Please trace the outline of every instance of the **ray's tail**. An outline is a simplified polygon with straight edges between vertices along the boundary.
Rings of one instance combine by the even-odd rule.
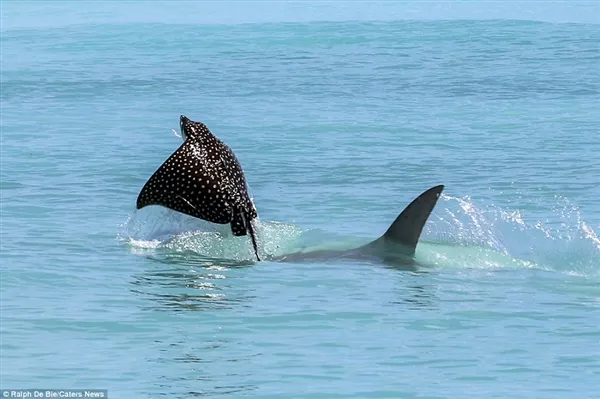
[[[256,234],[252,221],[247,222],[247,228],[250,234],[257,261],[261,261],[260,257],[258,253],[258,246]]]
[[[234,219],[231,225],[233,234],[237,236],[250,235],[256,257],[258,261],[261,261],[260,257],[258,253],[258,245],[256,232],[252,222],[254,219],[252,216],[256,215],[256,213],[248,215],[248,209],[243,209],[236,214],[239,220],[237,224]]]

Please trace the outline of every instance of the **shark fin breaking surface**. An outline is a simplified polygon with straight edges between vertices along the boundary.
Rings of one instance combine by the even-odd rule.
[[[401,212],[383,235],[378,239],[366,246],[373,246],[383,244],[392,244],[401,246],[407,255],[413,255],[425,224],[434,208],[444,188],[444,185],[438,185],[427,190],[416,198]]]

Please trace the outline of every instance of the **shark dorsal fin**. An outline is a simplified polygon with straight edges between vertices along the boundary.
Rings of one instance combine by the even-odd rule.
[[[410,255],[414,254],[415,249],[423,229],[444,188],[442,184],[429,189],[421,194],[408,205],[398,216],[382,237],[377,240],[387,242],[385,243],[399,244],[403,246],[405,251]]]

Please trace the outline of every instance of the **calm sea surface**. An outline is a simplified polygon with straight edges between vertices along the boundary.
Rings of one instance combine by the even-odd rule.
[[[74,4],[37,10],[34,4],[9,6],[2,19],[21,22],[2,28],[1,388],[108,388],[110,398],[184,398],[206,396],[273,398],[597,398],[600,372],[600,24],[493,20],[404,20],[203,24],[165,18],[166,23],[91,13],[79,18]],[[330,258],[299,263],[254,262],[249,239],[231,237],[226,226],[214,226],[155,206],[135,212],[136,197],[146,180],[182,142],[171,129],[179,130],[179,114],[202,121],[235,151],[244,169],[260,216],[261,251],[268,256],[312,248],[352,247],[380,236],[408,203],[428,187],[445,183],[445,191],[427,224],[416,254],[420,266],[413,271],[376,261]],[[71,23],[57,23],[63,14]]]

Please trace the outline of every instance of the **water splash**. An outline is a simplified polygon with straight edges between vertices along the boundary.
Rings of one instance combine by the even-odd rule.
[[[508,264],[515,264],[582,275],[600,275],[600,242],[593,228],[584,221],[580,210],[565,197],[557,196],[556,202],[544,219],[539,219],[539,213],[524,207],[517,209],[507,209],[494,205],[479,205],[469,197],[457,197],[442,195],[438,208],[424,229],[424,236],[436,242],[456,245],[466,248],[482,248],[482,252],[470,254],[483,263],[487,262],[492,255],[483,249],[493,250],[504,256]]]
[[[229,225],[222,225],[211,223],[175,212],[165,208],[151,206],[139,211],[135,211],[120,227],[118,239],[130,246],[133,253],[143,255],[166,253],[188,254],[197,257],[203,257],[207,259],[234,261],[242,262],[256,259],[250,241],[247,237],[233,237]],[[302,235],[302,230],[298,226],[275,222],[266,222],[256,219],[255,224],[260,240],[259,249],[261,253],[270,255],[283,253],[297,245],[297,239]]]

